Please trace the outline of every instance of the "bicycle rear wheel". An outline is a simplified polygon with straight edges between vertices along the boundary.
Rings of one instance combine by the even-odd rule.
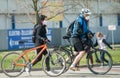
[[[16,77],[20,75],[24,72],[24,67],[22,66],[17,66],[13,64],[13,61],[15,61],[15,59],[19,57],[19,53],[11,52],[13,53],[8,53],[8,54],[4,56],[1,62],[1,68],[4,74],[10,77]],[[25,64],[25,59],[22,57],[21,59],[16,62],[19,64]]]
[[[107,51],[99,49],[96,49],[96,50],[89,53],[87,59],[87,63],[89,70],[95,74],[101,74],[101,75],[105,74],[111,70],[112,66],[112,57],[111,56]],[[91,59],[92,57],[92,61]]]
[[[61,57],[63,56],[56,52],[51,52],[51,53],[46,55],[43,60],[42,62],[42,66],[43,70],[48,76],[55,77],[61,75],[65,68],[65,61],[63,57]],[[49,58],[49,62],[48,60]]]

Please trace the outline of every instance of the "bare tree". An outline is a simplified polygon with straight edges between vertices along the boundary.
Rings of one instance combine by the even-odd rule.
[[[33,7],[34,5],[33,9],[34,8],[36,20],[35,23],[36,25],[38,23],[38,19],[39,15],[38,13],[37,2],[40,0],[32,0],[33,2]]]

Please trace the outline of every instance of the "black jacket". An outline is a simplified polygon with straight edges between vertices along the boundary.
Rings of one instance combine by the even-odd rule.
[[[36,25],[36,36],[35,34],[36,38],[35,44],[40,45],[41,43],[42,45],[44,41],[43,40],[43,39],[47,39],[47,35],[45,34],[47,34],[46,30],[46,26],[41,25],[43,24],[40,24]]]

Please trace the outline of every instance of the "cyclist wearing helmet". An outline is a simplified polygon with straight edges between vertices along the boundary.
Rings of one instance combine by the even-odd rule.
[[[91,13],[89,9],[85,8],[83,9],[82,9],[80,14],[77,18],[73,28],[72,34],[71,38],[72,36],[72,41],[74,48],[75,52],[78,52],[76,53],[77,55],[74,60],[70,67],[70,69],[74,71],[79,69],[76,67],[78,66],[76,66],[85,54],[85,50],[86,50],[83,42],[81,42],[85,39],[87,39],[87,34],[92,32],[88,29],[88,23]],[[83,41],[85,42],[88,40]]]

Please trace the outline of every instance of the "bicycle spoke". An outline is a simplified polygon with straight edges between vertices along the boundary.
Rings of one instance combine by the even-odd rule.
[[[65,68],[65,61],[63,57],[59,54],[56,52],[51,52],[53,53],[49,56],[50,55],[45,56],[45,57],[42,64],[43,64],[42,67],[43,65],[43,70],[47,75],[52,76],[52,77],[61,75]],[[46,58],[49,58],[49,64],[46,64]],[[49,66],[48,67],[48,65],[49,65]]]
[[[19,55],[18,53],[8,53],[8,54],[4,56],[1,62],[1,67],[3,71],[7,76],[12,77],[16,77],[23,73],[24,69],[24,67],[20,66],[18,66],[14,65],[13,61],[20,56]],[[25,61],[22,57],[21,59],[16,62],[20,64],[25,64]]]
[[[87,60],[88,68],[95,74],[105,74],[110,71],[110,70],[112,66],[112,59],[109,53],[103,50],[102,50],[97,49],[96,52],[91,52],[91,53],[88,58]],[[101,56],[101,51],[104,53],[104,58],[102,57]],[[93,59],[91,63],[91,57]],[[96,56],[97,54],[97,58]]]

